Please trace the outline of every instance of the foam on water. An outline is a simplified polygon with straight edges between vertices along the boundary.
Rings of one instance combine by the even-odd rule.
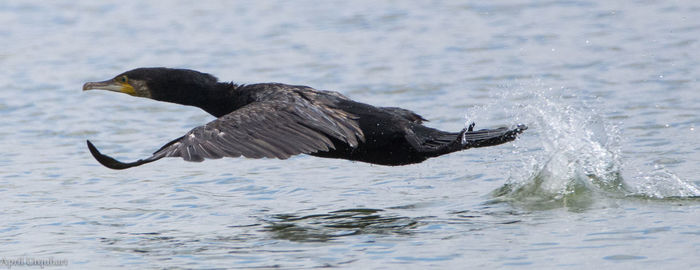
[[[602,101],[594,96],[564,88],[555,89],[551,88],[525,86],[521,90],[498,93],[500,102],[507,100],[514,101],[515,105],[493,104],[480,107],[469,115],[477,114],[481,111],[488,111],[497,106],[503,108],[504,112],[520,122],[526,123],[531,127],[516,144],[515,155],[520,157],[521,165],[510,167],[510,177],[504,185],[493,192],[494,202],[505,201],[528,208],[545,209],[560,207],[567,207],[571,209],[581,209],[590,207],[609,198],[641,197],[651,199],[678,198],[697,198],[700,194],[700,190],[692,184],[680,178],[669,170],[658,165],[652,172],[644,172],[645,168],[625,166],[625,159],[642,160],[646,157],[631,156],[627,157],[621,150],[621,144],[624,131],[620,123],[613,123],[605,117]],[[526,88],[541,89],[531,91]]]

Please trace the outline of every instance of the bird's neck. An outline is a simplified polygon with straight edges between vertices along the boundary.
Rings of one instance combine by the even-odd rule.
[[[218,118],[231,112],[237,109],[242,105],[237,96],[236,92],[237,85],[232,83],[215,83],[211,84],[200,84],[178,85],[177,89],[168,90],[177,94],[171,94],[160,97],[153,98],[162,101],[198,107]]]
[[[236,94],[237,85],[232,83],[217,83],[210,87],[202,89],[200,93],[195,97],[192,98],[192,105],[200,108],[217,118],[227,114],[239,108],[241,105]]]

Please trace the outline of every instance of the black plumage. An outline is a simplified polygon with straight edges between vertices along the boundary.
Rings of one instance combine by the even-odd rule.
[[[496,145],[511,141],[527,127],[522,124],[512,129],[502,128],[473,131],[473,125],[459,132],[445,132],[422,125],[424,118],[410,110],[394,107],[378,107],[354,101],[336,92],[319,90],[308,87],[275,83],[266,83],[246,85],[219,82],[214,76],[192,70],[161,68],[139,68],[121,74],[112,79],[102,82],[90,82],[83,85],[83,90],[98,89],[109,90],[162,101],[198,107],[218,118],[206,124],[193,129],[183,136],[168,143],[155,152],[151,157],[130,163],[123,163],[100,153],[91,142],[87,142],[92,155],[103,165],[113,169],[123,169],[154,161],[166,157],[180,157],[188,161],[199,161],[226,157],[273,158],[285,159],[296,154],[308,154],[320,157],[346,159],[384,165],[403,165],[421,162],[429,158],[469,148]]]

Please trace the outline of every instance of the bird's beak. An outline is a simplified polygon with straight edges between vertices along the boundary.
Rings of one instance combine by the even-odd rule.
[[[105,81],[99,82],[88,82],[83,85],[83,91],[95,89],[105,90],[117,92],[124,93],[134,96],[137,94],[134,88],[130,83],[126,82],[120,82],[114,79]]]
[[[91,90],[96,89],[112,91],[118,92],[122,92],[122,85],[114,80],[106,80],[108,81],[96,82],[88,82],[83,85],[83,91]]]

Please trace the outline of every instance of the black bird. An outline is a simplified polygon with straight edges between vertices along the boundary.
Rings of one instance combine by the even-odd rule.
[[[100,153],[91,142],[86,141],[90,152],[102,165],[114,169],[124,169],[155,161],[165,157],[180,157],[187,161],[200,161],[225,157],[272,158],[285,159],[296,154],[308,154],[319,157],[336,158],[393,166],[419,163],[429,158],[470,148],[496,145],[511,141],[527,127],[521,124],[512,129],[502,128],[473,131],[474,123],[460,132],[445,132],[422,125],[424,118],[410,110],[394,107],[378,107],[354,101],[334,91],[317,90],[310,87],[275,83],[267,83],[244,85],[218,81],[217,77],[193,70],[162,68],[138,68],[122,73],[107,81],[84,83],[83,90],[99,89],[113,91],[156,100],[198,107],[218,118],[204,125],[194,128],[183,136],[166,144],[148,158],[129,163],[123,163]]]

